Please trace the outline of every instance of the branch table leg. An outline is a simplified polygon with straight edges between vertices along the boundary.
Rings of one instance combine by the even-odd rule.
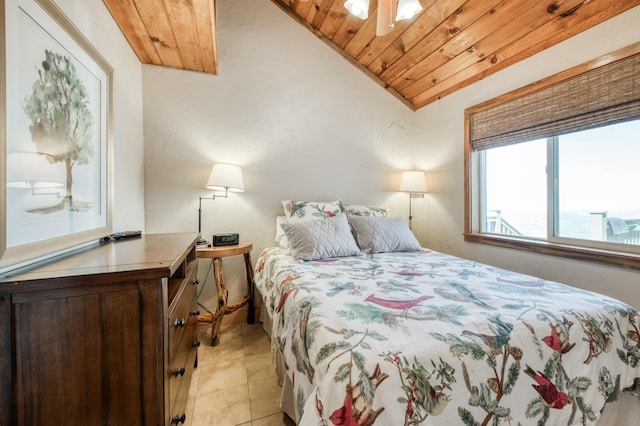
[[[248,304],[247,323],[251,324],[255,323],[255,315],[254,292],[255,285],[254,278],[254,273],[250,253],[253,246],[252,243],[243,242],[236,245],[202,248],[197,250],[197,258],[208,258],[212,259],[214,278],[218,299],[218,305],[215,313],[212,314],[212,346],[218,345],[220,328],[224,315],[234,312],[246,304]],[[244,254],[247,285],[247,294],[231,306],[227,306],[228,300],[228,291],[224,276],[222,258],[239,255]]]
[[[224,315],[226,313],[228,292],[224,278],[224,274],[222,266],[222,258],[213,258],[214,281],[215,280],[218,297],[218,307],[212,318],[212,340],[211,342],[212,346],[217,346],[219,342],[219,334],[221,322]]]
[[[250,251],[244,254],[245,263],[247,282],[247,295],[248,301],[247,324],[254,324],[255,322],[254,292],[255,285],[254,280],[254,273],[250,255]]]

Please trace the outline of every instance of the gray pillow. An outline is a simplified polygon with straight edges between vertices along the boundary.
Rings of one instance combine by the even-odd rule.
[[[353,237],[345,214],[340,214],[334,217],[304,222],[292,223],[282,223],[281,226],[288,240],[292,256],[298,259],[305,260],[314,260],[326,258],[360,255],[361,253]]]
[[[356,235],[357,242],[361,250],[366,253],[378,253],[408,251],[417,251],[421,250],[420,244],[415,237],[402,217],[368,217],[350,216],[349,221],[353,228]]]

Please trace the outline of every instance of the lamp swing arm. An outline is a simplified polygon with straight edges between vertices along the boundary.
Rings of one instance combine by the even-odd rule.
[[[412,204],[413,192],[410,192],[409,195],[409,217],[408,215],[409,223],[409,229],[412,229],[412,221],[413,217],[412,212]]]
[[[198,215],[198,231],[199,235],[201,233],[202,217],[202,201],[203,199],[208,200],[214,200],[217,198],[228,198],[228,188],[225,188],[225,190],[224,195],[218,195],[212,194],[212,195],[208,197],[204,197],[200,196],[199,198]]]
[[[398,190],[409,193],[409,228],[412,229],[412,221],[413,217],[412,212],[412,198],[424,198],[424,192],[426,192],[426,183],[424,171],[414,170],[410,170],[408,171],[402,171],[400,183]]]
[[[413,217],[412,212],[412,199],[415,198],[423,198],[425,197],[424,193],[409,192],[409,217],[408,215],[409,223],[409,228],[412,229],[412,221]]]
[[[202,231],[202,200],[215,200],[216,197],[223,198],[228,198],[228,192],[244,192],[244,183],[242,175],[242,171],[240,167],[236,165],[227,163],[215,163],[212,168],[205,188],[215,191],[224,191],[224,195],[217,195],[213,194],[208,197],[199,197],[198,216],[198,231],[200,235]]]

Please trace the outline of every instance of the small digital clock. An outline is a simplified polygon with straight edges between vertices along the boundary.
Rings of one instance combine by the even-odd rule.
[[[239,242],[239,233],[229,233],[227,234],[214,234],[212,239],[213,243],[213,246],[222,246],[237,245]]]

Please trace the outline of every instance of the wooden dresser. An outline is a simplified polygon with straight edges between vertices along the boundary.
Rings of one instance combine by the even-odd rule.
[[[0,277],[0,425],[171,425],[185,422],[185,409],[191,376],[196,363],[198,342],[195,334],[197,285],[196,234],[158,234],[98,244]]]

